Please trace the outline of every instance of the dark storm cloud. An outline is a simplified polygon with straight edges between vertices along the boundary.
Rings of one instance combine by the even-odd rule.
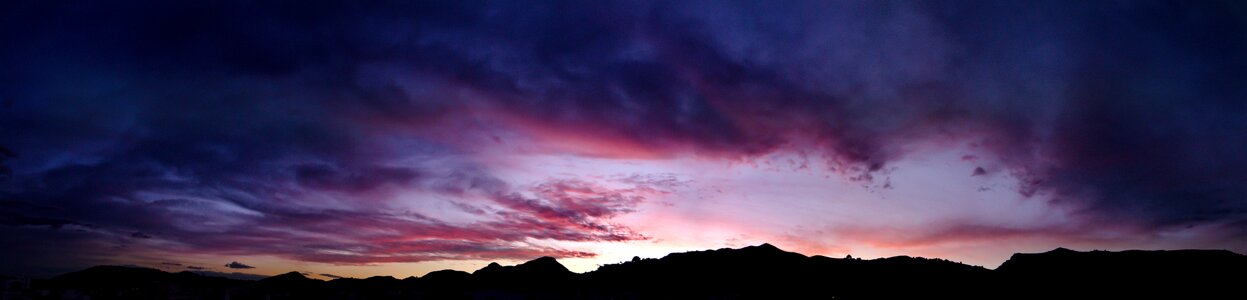
[[[255,267],[247,265],[237,262],[232,262],[223,266],[233,269],[251,269]]]
[[[608,218],[632,211],[637,191],[608,191],[571,181],[548,183],[528,192],[470,168],[444,173],[396,162],[486,149],[502,139],[476,142],[466,130],[499,126],[555,141],[584,139],[577,154],[658,156],[689,152],[712,157],[747,158],[785,148],[824,157],[848,176],[865,179],[928,140],[966,141],[1003,160],[1008,171],[1026,181],[1022,193],[1049,195],[1096,221],[1129,223],[1148,228],[1219,222],[1239,229],[1247,217],[1247,93],[1247,30],[1241,4],[1213,2],[1039,3],[782,2],[443,2],[361,4],[213,2],[197,3],[77,3],[41,1],[1,3],[0,49],[0,102],[0,142],[21,157],[0,153],[0,170],[13,169],[11,179],[0,181],[0,221],[7,226],[59,227],[86,223],[99,234],[175,240],[192,249],[244,254],[278,254],[313,261],[358,263],[476,258],[523,258],[527,255],[588,256],[593,253],[511,245],[528,237],[576,241],[633,240],[644,236],[609,224]],[[492,202],[499,220],[464,226],[371,208],[343,199],[306,200],[314,194],[369,194],[391,186],[478,196]],[[300,239],[290,229],[341,232],[343,228],[399,229],[425,241],[399,242],[386,235],[342,234],[358,244],[283,245]],[[187,224],[247,224],[250,231],[213,232]],[[394,249],[434,253],[409,256]]]

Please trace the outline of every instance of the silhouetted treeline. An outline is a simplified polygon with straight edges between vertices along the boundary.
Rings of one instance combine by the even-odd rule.
[[[471,273],[447,270],[401,279],[386,276],[355,279],[314,280],[293,272],[253,281],[206,276],[190,272],[170,273],[154,269],[111,266],[99,266],[45,280],[27,281],[5,279],[5,299],[175,299],[701,299],[783,299],[802,298],[839,299],[1067,299],[1071,298],[1220,299],[1243,299],[1247,256],[1227,251],[1191,250],[1171,251],[1079,252],[1063,249],[1037,254],[1017,254],[995,270],[938,259],[917,258],[904,256],[868,260],[800,255],[765,244],[737,249],[724,249],[671,254],[660,259],[639,259],[605,266],[585,274],[572,273],[552,258],[545,257],[514,266],[491,265]]]

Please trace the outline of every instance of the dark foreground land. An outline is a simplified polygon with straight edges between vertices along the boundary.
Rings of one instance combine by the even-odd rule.
[[[943,260],[901,256],[870,260],[809,257],[765,244],[737,249],[725,249],[671,254],[660,259],[636,259],[582,274],[570,272],[552,258],[545,257],[514,266],[491,265],[471,273],[449,270],[433,272],[423,277],[315,280],[294,272],[252,281],[207,276],[189,272],[170,273],[148,268],[98,266],[44,280],[29,281],[7,280],[3,299],[453,299],[810,299],[1079,299],[1096,298],[1119,299],[1247,299],[1247,256],[1227,251],[1197,250],[1165,251],[1083,252],[1061,249],[1035,254],[1017,254],[995,270]]]

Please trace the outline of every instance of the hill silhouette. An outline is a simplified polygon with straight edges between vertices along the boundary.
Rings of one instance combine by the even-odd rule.
[[[1247,256],[1227,251],[1201,250],[1160,251],[1081,252],[1060,248],[1045,253],[1016,254],[995,270],[945,260],[903,256],[867,260],[802,255],[764,244],[736,249],[723,249],[675,253],[656,259],[639,259],[608,265],[584,274],[571,272],[552,257],[542,257],[512,267],[494,263],[474,272],[444,270],[402,280],[382,275],[365,279],[343,278],[323,281],[292,272],[252,281],[209,276],[189,272],[169,273],[147,267],[98,266],[36,282],[24,291],[6,291],[6,295],[19,295],[32,299],[71,299],[86,295],[93,299],[637,299],[672,298],[723,299],[794,298],[879,299],[918,298],[989,299],[1114,298],[1236,298],[1241,295],[1241,271],[1247,269]]]
[[[1223,250],[1126,251],[1117,252],[1103,251],[1080,252],[1063,248],[1059,248],[1048,252],[1033,254],[1015,254],[995,270],[1004,277],[1011,279],[1008,285],[1018,290],[1027,289],[1034,296],[1060,296],[1063,292],[1073,290],[1085,290],[1087,295],[1102,297],[1153,299],[1157,298],[1198,299],[1241,298],[1242,292],[1232,292],[1244,283],[1243,271],[1247,269],[1247,256]]]

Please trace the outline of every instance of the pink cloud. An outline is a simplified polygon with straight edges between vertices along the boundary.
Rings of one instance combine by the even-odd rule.
[[[154,249],[170,252],[212,253],[226,255],[273,255],[297,260],[341,264],[362,264],[474,259],[526,259],[542,256],[565,258],[593,257],[596,253],[534,245],[533,240],[589,242],[613,242],[643,240],[648,238],[623,225],[611,223],[611,218],[634,212],[637,205],[679,183],[667,180],[632,176],[606,185],[581,179],[554,179],[523,189],[513,191],[504,184],[466,184],[467,190],[451,189],[458,196],[482,193],[495,204],[486,211],[461,202],[453,207],[469,207],[468,212],[482,215],[486,220],[460,224],[447,222],[431,216],[413,212],[389,212],[370,206],[339,209],[312,209],[295,206],[267,208],[261,216],[244,217],[239,226],[225,226],[225,230],[189,232],[165,230],[156,238],[173,243],[151,243]],[[172,219],[181,213],[162,209],[153,212]],[[489,181],[497,179],[475,179]]]

